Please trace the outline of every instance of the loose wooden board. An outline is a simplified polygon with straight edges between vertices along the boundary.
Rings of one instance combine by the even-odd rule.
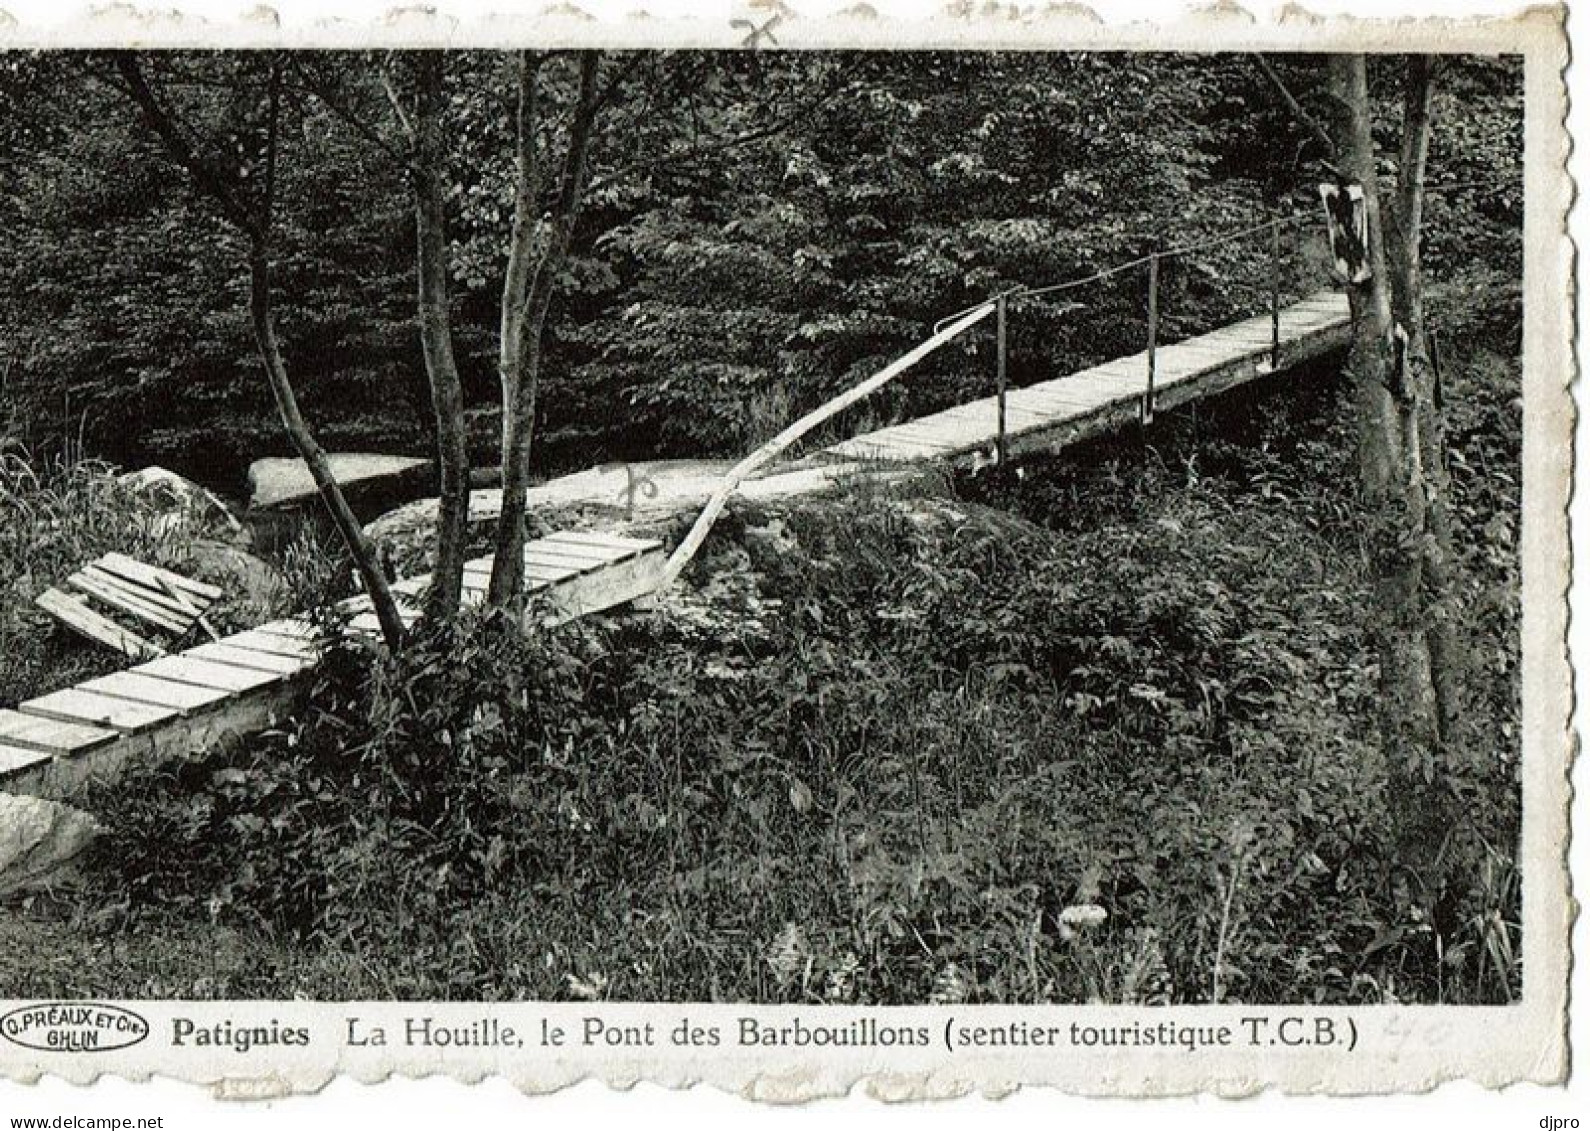
[[[164,649],[97,613],[81,601],[52,587],[38,596],[36,603],[69,627],[91,640],[136,658],[164,655]]]
[[[100,559],[100,564],[109,571],[120,574],[147,587],[159,589],[165,583],[204,599],[205,603],[212,603],[225,595],[221,589],[166,570],[151,566],[113,551]]]
[[[661,548],[661,542],[655,539],[643,539],[594,531],[563,531],[550,534],[539,541],[548,542],[573,542],[638,552]]]
[[[186,631],[192,621],[186,621],[137,595],[106,583],[103,579],[85,571],[80,571],[67,578],[68,584],[108,606],[178,636]]]

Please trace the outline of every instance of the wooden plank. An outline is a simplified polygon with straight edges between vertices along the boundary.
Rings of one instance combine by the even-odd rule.
[[[926,418],[910,425],[892,427],[884,437],[890,443],[905,449],[927,449],[931,451],[956,451],[956,443],[952,435],[936,425],[930,418]]]
[[[536,562],[526,562],[524,568],[527,587],[531,585],[542,586],[549,582],[554,582],[577,575],[582,571],[578,568],[565,565],[550,566]],[[471,566],[466,568],[464,576],[464,586],[468,589],[484,592],[489,588],[490,572],[489,565],[483,568]]]
[[[526,577],[541,582],[555,583],[580,574],[580,569],[564,565],[556,566],[550,566],[540,562],[526,560],[525,566]]]
[[[893,443],[879,434],[875,433],[857,437],[828,450],[852,458],[893,462],[910,462],[920,457],[922,449]]]
[[[285,657],[232,645],[229,641],[233,638],[227,638],[220,642],[207,644],[185,651],[183,655],[227,665],[283,675],[293,675],[310,666],[312,661],[299,657]]]
[[[1233,327],[1214,336],[1198,339],[1191,339],[1181,344],[1192,350],[1201,350],[1211,353],[1250,354],[1256,350],[1270,348],[1270,337],[1268,327],[1239,328]]]
[[[275,635],[255,629],[224,638],[217,643],[286,657],[318,660],[323,652],[322,646],[315,641]]]
[[[185,615],[205,631],[212,641],[218,639],[218,634],[205,618],[204,612],[208,605],[200,606],[193,597],[181,590],[164,577],[159,577],[159,582],[166,595],[179,603]]]
[[[150,662],[129,670],[133,673],[207,689],[222,690],[235,695],[278,682],[284,677],[279,673],[246,669],[193,657],[186,652]]]
[[[77,688],[67,688],[18,704],[18,711],[25,714],[77,725],[108,728],[124,734],[138,734],[179,717],[180,712],[172,708],[120,699]]]
[[[152,589],[130,581],[91,562],[78,573],[90,577],[108,587],[154,605],[166,612],[185,620],[191,620],[192,614],[188,608],[165,592]]]
[[[912,437],[931,443],[948,452],[957,453],[965,450],[967,444],[964,427],[935,421],[930,418],[924,418],[920,425],[909,433]]]
[[[525,564],[535,563],[547,566],[571,568],[583,573],[599,568],[606,563],[599,559],[581,558],[562,554],[553,549],[542,547],[531,548],[527,547],[525,553]]]
[[[1108,361],[1057,379],[1067,381],[1082,381],[1090,378],[1103,381],[1146,384],[1147,357],[1145,353],[1139,352]]]
[[[108,570],[149,587],[158,588],[162,578],[178,588],[191,593],[211,604],[225,595],[221,589],[139,561],[118,553],[112,552],[103,556],[97,564]]]
[[[559,624],[620,605],[656,591],[666,565],[666,555],[658,548],[629,559],[597,573],[583,576],[556,587],[548,593],[548,600],[541,608],[528,610],[527,617],[543,616],[550,624]]]
[[[164,649],[119,625],[91,609],[81,601],[57,589],[50,588],[38,596],[36,603],[62,622],[85,637],[135,658],[164,655]]]
[[[579,542],[564,542],[547,539],[537,539],[526,544],[525,549],[527,554],[532,551],[539,551],[553,554],[575,560],[605,563],[615,560],[615,556],[627,556],[627,551],[617,551]]]
[[[1165,347],[1194,355],[1218,360],[1250,354],[1255,346],[1244,337],[1218,338],[1193,338],[1184,340]],[[1269,341],[1268,330],[1264,334],[1263,346],[1268,349]]]
[[[1100,392],[1090,396],[1086,390],[1067,389],[1062,385],[1054,388],[1044,387],[1027,387],[1010,393],[1008,399],[1010,404],[1021,406],[1033,411],[1047,411],[1064,415],[1066,410],[1090,410],[1113,400],[1135,395],[1127,390],[1118,388],[1108,393]]]
[[[37,769],[55,759],[55,753],[0,743],[0,781],[21,773]]]
[[[599,546],[608,546],[619,549],[642,551],[661,548],[662,544],[659,540],[638,538],[597,531],[561,531],[546,536],[542,541],[573,542],[582,542]]]
[[[1059,391],[1091,398],[1114,399],[1124,395],[1139,396],[1146,387],[1146,369],[1140,369],[1129,372],[1124,370],[1112,375],[1103,375],[1087,372],[1066,376],[1026,387],[1044,392]]]
[[[192,622],[186,622],[152,604],[107,585],[92,576],[80,572],[69,577],[67,583],[111,607],[176,635],[184,633]]]
[[[231,693],[225,690],[198,687],[157,678],[127,670],[79,684],[81,689],[103,695],[170,708],[185,714],[207,707],[230,697]]]
[[[0,740],[11,746],[64,754],[74,754],[99,747],[116,740],[119,736],[114,730],[64,722],[21,713],[17,711],[0,709]]]

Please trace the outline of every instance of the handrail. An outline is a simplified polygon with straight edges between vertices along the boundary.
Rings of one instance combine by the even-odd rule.
[[[1009,288],[941,319],[935,325],[935,330],[985,303],[1003,298],[1011,302],[1022,299],[1041,297],[1103,280],[1145,265],[1154,259],[1164,260],[1234,241],[1261,231],[1299,223],[1304,219],[1303,213],[1292,213],[1286,216],[1269,218],[1259,223],[1231,230],[1162,251],[1151,252],[1086,275],[1039,287],[1017,286]]]
[[[685,537],[666,562],[658,576],[655,591],[661,591],[673,583],[698,550],[730,497],[744,479],[771,461],[808,432],[883,386],[938,348],[982,320],[995,310],[996,304],[990,301],[969,310],[950,326],[937,329],[932,336],[869,378],[790,424],[772,439],[739,462],[726,474]]]

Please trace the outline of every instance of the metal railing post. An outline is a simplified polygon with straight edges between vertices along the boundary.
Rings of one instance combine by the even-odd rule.
[[[1006,402],[1008,353],[1007,338],[1007,298],[1003,294],[997,298],[996,310],[997,406],[996,462],[1001,468],[1005,465],[1007,457],[1007,406]]]
[[[1153,253],[1148,260],[1148,306],[1147,313],[1146,388],[1141,407],[1141,421],[1144,426],[1152,424],[1154,417],[1154,398],[1159,309],[1158,297],[1159,277],[1159,253]]]

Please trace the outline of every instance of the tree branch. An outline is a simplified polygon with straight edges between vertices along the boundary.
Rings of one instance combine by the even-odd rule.
[[[129,52],[116,52],[112,59],[130,97],[141,112],[146,124],[161,140],[169,155],[191,175],[202,191],[212,199],[225,218],[244,233],[253,236],[262,232],[258,221],[237,193],[237,186],[228,182],[227,175],[202,157],[185,138],[146,80],[136,54]]]
[[[816,113],[843,92],[856,86],[854,80],[842,79],[820,94],[807,101],[790,113],[770,123],[708,145],[693,144],[682,151],[670,153],[660,157],[622,165],[593,182],[592,189],[596,190],[638,171],[649,170],[677,162],[696,160],[703,157],[727,151],[778,135],[808,116]]]
[[[384,137],[338,98],[327,83],[317,81],[313,74],[300,67],[298,72],[305,77],[298,89],[302,94],[312,98],[365,141],[373,146],[396,165],[403,165],[407,159],[404,152]]]
[[[279,59],[272,59],[270,74],[266,135],[266,162],[262,198],[263,225],[269,226],[273,213],[275,196],[279,119],[282,83],[282,67]]]
[[[1322,162],[1336,176],[1334,164],[1340,160],[1337,147],[1333,138],[1320,122],[1304,108],[1271,64],[1262,54],[1254,53],[1253,57],[1260,69],[1279,93],[1293,115],[1309,132],[1326,154]]]

